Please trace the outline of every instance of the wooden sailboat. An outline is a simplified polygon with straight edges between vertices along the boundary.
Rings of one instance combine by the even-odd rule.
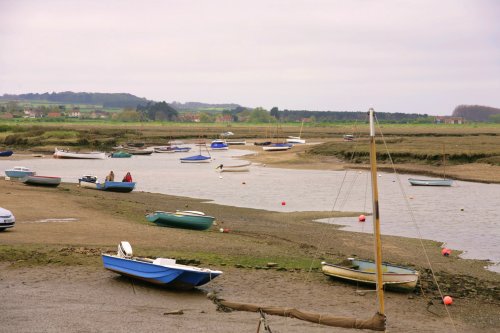
[[[378,309],[373,317],[365,320],[349,317],[343,317],[326,314],[320,314],[302,311],[288,307],[264,306],[226,301],[222,299],[217,298],[213,295],[208,296],[222,309],[227,308],[243,311],[258,312],[268,314],[295,318],[315,323],[337,327],[364,329],[369,329],[377,331],[385,331],[386,327],[385,317],[383,269],[381,244],[380,229],[380,216],[378,194],[376,156],[374,114],[373,109],[370,109],[370,159],[371,171],[373,215],[374,239],[374,246],[375,260],[373,265],[374,271],[374,282],[376,286]]]
[[[454,180],[450,179],[446,179],[446,156],[444,146],[443,144],[443,178],[441,179],[421,179],[409,178],[408,180],[412,186],[451,186]]]

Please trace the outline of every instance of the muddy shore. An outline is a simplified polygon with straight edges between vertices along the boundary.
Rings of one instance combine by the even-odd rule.
[[[372,257],[372,239],[364,234],[343,231],[331,225],[319,224],[312,220],[344,213],[318,212],[283,213],[218,205],[202,200],[143,192],[112,193],[82,189],[75,184],[63,184],[56,188],[32,187],[0,178],[0,205],[14,212],[18,221],[13,229],[0,233],[0,296],[2,300],[0,332],[114,332],[118,331],[225,332],[255,332],[260,317],[254,313],[220,313],[206,297],[207,292],[216,292],[225,299],[242,302],[296,307],[302,310],[366,318],[376,311],[374,295],[367,286],[348,284],[325,277],[318,269],[321,260],[339,262],[349,256]],[[449,258],[441,256],[439,243],[427,241],[423,243],[443,293],[454,296],[454,304],[448,308],[451,320],[441,303],[419,240],[384,235],[384,260],[416,268],[423,274],[418,288],[410,294],[387,292],[386,301],[389,332],[453,332],[453,324],[458,332],[495,332],[500,325],[500,275],[484,269],[486,262],[460,259],[455,250]],[[189,292],[180,292],[133,281],[104,270],[100,258],[101,251],[113,251],[121,240],[128,240],[140,255],[170,257],[224,271],[223,275],[200,289]],[[144,214],[156,210],[172,211],[177,209],[199,210],[216,217],[217,225],[204,232],[157,227],[145,221]],[[268,316],[268,322],[275,332],[346,332],[351,330],[325,327],[292,319]],[[294,162],[294,158],[261,154],[247,158],[272,166],[323,168],[344,168],[342,164],[322,161],[302,163]],[[278,263],[278,268],[266,268],[268,262]],[[230,233],[219,233],[220,227],[230,229]]]

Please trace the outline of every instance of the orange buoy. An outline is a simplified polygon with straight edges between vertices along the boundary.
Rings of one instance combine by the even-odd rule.
[[[358,217],[358,221],[361,222],[365,222],[366,218],[365,215],[361,215]]]
[[[447,248],[443,248],[441,252],[442,255],[445,256],[449,256],[451,254],[451,250]]]
[[[222,233],[228,233],[231,231],[229,229],[225,228],[221,228],[218,230]]]
[[[443,303],[446,305],[451,305],[453,302],[453,300],[451,296],[445,296],[443,299]]]

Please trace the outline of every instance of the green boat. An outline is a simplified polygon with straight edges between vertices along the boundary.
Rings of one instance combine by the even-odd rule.
[[[132,154],[126,152],[120,151],[116,152],[115,152],[110,155],[110,157],[115,158],[128,158],[132,156]]]
[[[147,220],[155,223],[160,226],[167,227],[179,228],[197,230],[205,230],[211,227],[215,218],[211,216],[206,215],[202,212],[196,211],[181,211],[171,212],[158,211],[146,215]]]

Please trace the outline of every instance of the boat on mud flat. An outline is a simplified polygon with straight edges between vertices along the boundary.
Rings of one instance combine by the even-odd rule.
[[[178,264],[175,259],[167,258],[156,258],[156,259],[133,256],[132,246],[127,242],[123,240],[118,246],[117,254],[110,254],[102,253],[101,256],[103,262],[104,268],[122,275],[156,284],[163,285],[174,288],[183,290],[190,289],[206,284],[223,273],[222,271],[214,270],[192,266]]]
[[[132,154],[128,153],[129,152],[118,151],[110,154],[109,157],[114,158],[128,158],[132,157]]]
[[[271,143],[270,145],[264,146],[261,148],[265,151],[285,151],[291,148],[292,148],[293,144],[289,143]]]
[[[28,168],[23,166],[16,166],[12,168],[5,171],[6,176],[12,178],[23,178],[27,176],[31,176],[36,174],[35,172]]]
[[[115,192],[119,192],[126,193],[133,191],[135,187],[136,183],[134,182],[122,182],[110,181],[106,181],[103,183],[96,183],[96,189],[99,190]]]
[[[419,179],[409,178],[408,180],[412,186],[452,186],[454,180],[450,179]]]
[[[28,185],[46,186],[55,187],[59,186],[61,182],[61,177],[53,176],[52,176],[30,175],[30,176],[23,177],[22,182]]]
[[[228,145],[225,140],[216,139],[218,140],[212,140],[210,147],[213,150],[228,150]]]
[[[11,150],[8,150],[4,151],[0,151],[0,157],[8,157],[12,155],[13,153],[13,151]]]
[[[215,218],[211,216],[206,215],[202,212],[196,211],[181,211],[171,212],[158,211],[146,215],[147,220],[151,222],[155,223],[160,226],[178,228],[197,230],[205,230],[211,227]]]
[[[98,181],[97,177],[92,175],[84,175],[80,178],[79,179],[79,186],[83,188],[86,188],[97,189],[97,185]]]
[[[349,264],[339,265],[323,262],[322,263],[322,270],[324,274],[336,278],[369,284],[376,284],[375,264],[376,265],[374,261],[349,258]],[[383,274],[382,275],[383,283],[386,288],[412,291],[416,286],[419,275],[417,271],[412,269],[383,262],[382,265]]]
[[[55,147],[55,151],[53,155],[54,158],[76,159],[105,159],[107,155],[103,152],[73,152],[66,150],[61,150]]]

